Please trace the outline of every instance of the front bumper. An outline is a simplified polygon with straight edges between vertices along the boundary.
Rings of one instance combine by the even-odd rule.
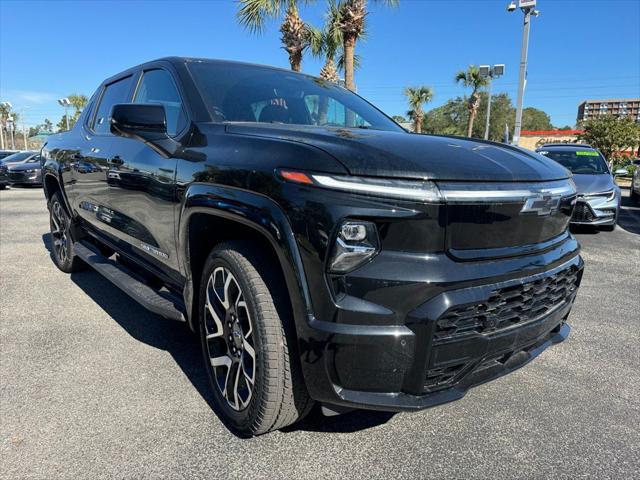
[[[575,206],[571,220],[571,224],[576,225],[600,225],[607,226],[616,224],[619,206],[620,206],[620,197],[617,193],[612,200],[607,201],[603,198],[598,198],[590,200],[578,199]]]
[[[423,258],[424,263],[413,270],[397,258],[393,260],[396,276],[414,279],[431,259],[432,275],[423,275],[418,282],[427,289],[409,288],[376,276],[374,267],[363,273],[377,290],[367,298],[383,298],[399,307],[395,312],[370,301],[348,297],[339,302],[340,311],[332,322],[311,318],[308,331],[301,340],[300,351],[308,390],[315,400],[344,407],[397,411],[422,409],[461,398],[472,387],[508,373],[526,364],[550,346],[566,339],[570,329],[565,322],[572,307],[584,267],[574,238],[569,239],[551,251],[521,258],[476,262],[455,262],[437,258]],[[397,315],[408,302],[407,293],[428,292],[429,298],[405,314]],[[351,280],[352,286],[363,278]],[[547,299],[542,304],[536,303],[540,298]]]
[[[10,184],[21,185],[42,185],[42,173],[40,169],[36,172],[29,173],[19,172],[9,172],[7,176]]]

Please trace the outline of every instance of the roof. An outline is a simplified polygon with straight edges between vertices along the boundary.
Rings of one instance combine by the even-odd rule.
[[[559,130],[553,129],[555,130],[522,130],[520,135],[541,136],[568,136],[577,135],[585,132],[583,130],[575,129]]]
[[[586,100],[580,103],[579,105],[585,104],[608,103],[630,102],[640,102],[640,98],[623,98],[621,99],[614,99],[592,100]]]

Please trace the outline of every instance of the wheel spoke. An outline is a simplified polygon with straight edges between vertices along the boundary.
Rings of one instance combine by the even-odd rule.
[[[211,333],[207,332],[207,339],[223,336],[223,328],[222,321],[219,317],[214,307],[211,303],[210,296],[210,290],[215,290],[213,286],[213,279],[211,278],[207,286],[206,293],[206,307],[209,313],[214,321],[216,327],[216,331]]]
[[[233,398],[235,410],[239,410],[239,400],[240,398],[238,390],[240,376],[241,370],[240,365],[237,365],[236,369],[234,385],[233,394],[234,400]]]

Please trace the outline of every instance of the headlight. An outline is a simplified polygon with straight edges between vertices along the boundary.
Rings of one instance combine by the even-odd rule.
[[[38,171],[35,169],[27,169],[29,170],[24,170],[24,173],[35,173]]]
[[[328,271],[335,273],[346,273],[356,268],[375,256],[379,251],[379,243],[376,225],[370,222],[351,220],[343,222],[339,227],[328,263]]]
[[[616,195],[616,193],[615,189],[612,189],[612,190],[604,192],[597,193],[587,194],[582,197],[586,200],[603,198],[607,200],[605,201],[610,201],[614,199]]]
[[[435,202],[440,200],[440,193],[434,182],[426,181],[403,180],[353,176],[314,174],[280,169],[277,173],[284,179],[296,183],[305,184],[353,193],[426,202]]]

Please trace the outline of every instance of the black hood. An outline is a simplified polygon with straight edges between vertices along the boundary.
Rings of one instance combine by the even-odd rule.
[[[568,171],[555,162],[535,153],[503,144],[452,137],[410,134],[411,133],[361,129],[343,129],[274,124],[230,124],[225,128],[229,133],[259,136],[303,143],[322,149],[336,158],[354,175],[413,178],[459,181],[541,181],[569,178]]]

